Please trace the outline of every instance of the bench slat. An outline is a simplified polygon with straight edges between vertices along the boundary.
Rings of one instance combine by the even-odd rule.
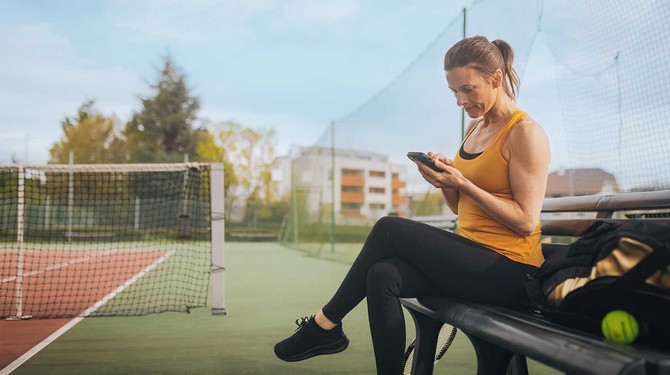
[[[593,374],[598,375],[621,374],[645,374],[645,368],[651,364],[670,372],[670,354],[664,354],[651,350],[638,350],[634,352],[605,342],[596,337],[538,319],[529,319],[529,315],[515,317],[516,311],[498,307],[492,308],[460,301],[453,301],[438,297],[426,297],[419,299],[413,298],[401,299],[401,303],[411,311],[415,311],[438,321],[445,322],[460,329],[469,336],[474,336],[517,353],[522,354],[558,369],[573,374]]]
[[[542,219],[542,235],[567,236],[581,236],[588,227],[597,221],[618,222],[625,222],[630,220],[628,219],[573,219]],[[643,219],[646,221],[668,225],[670,225],[670,218],[651,218],[647,219]]]
[[[542,209],[543,212],[582,212],[605,211],[639,210],[648,209],[657,209],[670,208],[670,190],[663,190],[660,191],[623,193],[608,195],[598,195],[552,198],[545,199]]]

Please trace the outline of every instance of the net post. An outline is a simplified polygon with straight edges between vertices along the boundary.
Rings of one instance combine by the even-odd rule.
[[[212,315],[226,315],[227,313],[225,306],[225,269],[224,246],[225,237],[224,208],[224,168],[222,163],[212,163],[210,167],[211,225],[211,257],[212,269],[211,273],[212,293]]]
[[[67,230],[66,235],[69,242],[73,241],[72,240],[72,235],[74,211],[74,174],[71,169],[68,176],[68,194],[67,217]],[[74,155],[73,151],[69,151],[69,165],[74,165]]]
[[[25,187],[24,183],[25,175],[25,169],[21,164],[18,168],[17,195],[17,231],[16,238],[18,251],[17,268],[15,288],[16,304],[16,319],[23,319],[23,279],[25,254],[24,237],[24,221]]]

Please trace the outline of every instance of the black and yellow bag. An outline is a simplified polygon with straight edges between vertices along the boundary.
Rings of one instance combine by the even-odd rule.
[[[579,240],[557,251],[548,258],[535,275],[530,276],[526,285],[531,301],[538,306],[547,317],[556,321],[600,334],[600,321],[611,310],[625,310],[636,318],[640,326],[639,340],[667,348],[670,337],[670,226],[644,221],[625,222],[597,222],[590,227]]]

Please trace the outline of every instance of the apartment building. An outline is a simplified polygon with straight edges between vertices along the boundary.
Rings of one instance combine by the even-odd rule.
[[[294,191],[299,204],[313,216],[329,212],[334,203],[336,218],[339,222],[356,221],[368,218],[374,220],[388,214],[406,215],[408,208],[408,199],[405,195],[404,166],[389,162],[388,157],[384,154],[352,150],[338,149],[334,150],[328,147],[312,146],[292,149],[289,155],[278,158],[278,169],[273,175],[279,196],[285,196]]]

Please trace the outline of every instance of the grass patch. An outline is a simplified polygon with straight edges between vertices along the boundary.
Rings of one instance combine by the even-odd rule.
[[[274,344],[293,332],[295,318],[315,313],[333,293],[348,270],[348,265],[307,256],[303,253],[270,243],[226,243],[226,296],[228,316],[211,316],[208,308],[195,309],[190,313],[166,313],[137,317],[87,318],[15,371],[15,375],[66,374],[266,374],[280,375],[309,374],[375,374],[375,366],[364,301],[344,319],[344,328],[351,341],[350,347],[341,354],[319,357],[296,363],[288,363],[278,360],[273,353]],[[476,373],[474,352],[465,335],[459,333],[451,349],[437,367],[435,373],[472,374]],[[557,373],[531,363],[531,372],[539,374]],[[412,319],[406,314],[408,342],[414,334]]]

